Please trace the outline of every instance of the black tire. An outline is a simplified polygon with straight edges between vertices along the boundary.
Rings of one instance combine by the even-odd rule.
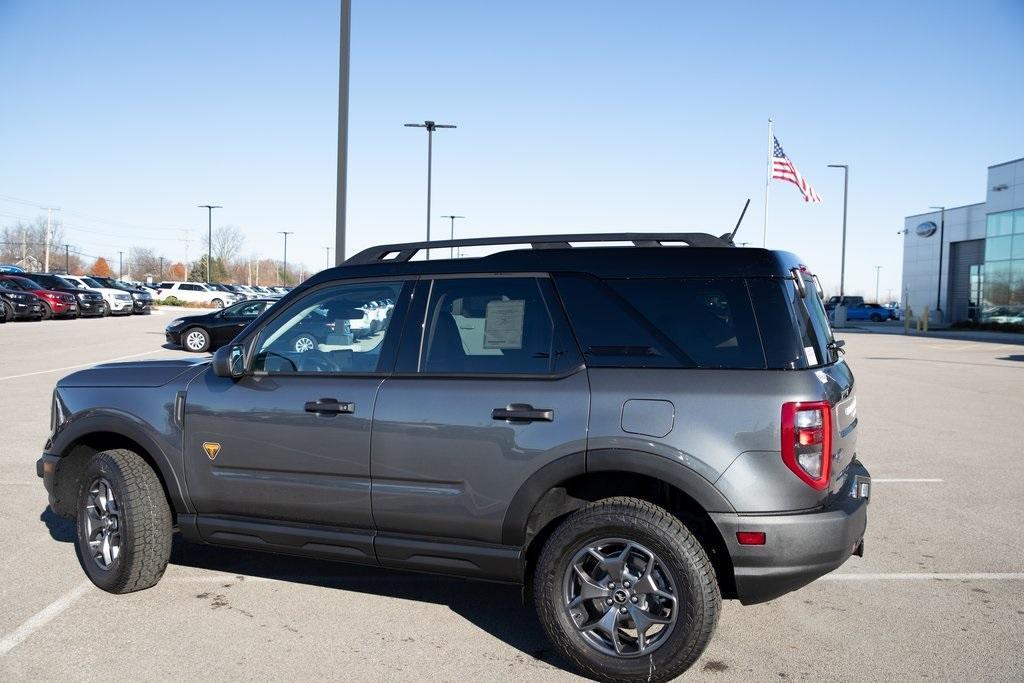
[[[190,352],[203,353],[209,350],[211,342],[210,333],[206,330],[198,326],[186,329],[181,335],[181,344],[183,349]],[[193,343],[190,337],[196,340],[202,339],[202,343]]]
[[[157,475],[142,458],[134,452],[119,449],[96,453],[83,470],[78,499],[76,546],[80,562],[89,579],[99,588],[112,593],[127,593],[145,589],[156,584],[164,572],[170,556],[173,529],[171,511]],[[94,548],[89,544],[88,531],[91,492],[100,482],[108,483],[116,505],[118,551],[106,567],[101,566],[101,560],[94,559]]]
[[[873,322],[881,322],[882,318],[879,314],[875,313],[870,315],[870,320]]]
[[[110,316],[110,309],[109,304],[105,301],[102,302],[102,307],[100,316],[104,318]]]
[[[212,299],[212,303],[216,308],[220,309],[224,309],[224,304],[223,300],[219,298]]]
[[[42,313],[41,320],[49,320],[53,318],[53,312],[49,304],[44,301],[42,304]]]
[[[6,322],[14,320],[15,313],[13,307],[7,301],[0,301],[0,314],[0,322]]]
[[[535,567],[533,588],[535,606],[540,620],[549,638],[559,652],[588,675],[600,680],[633,681],[666,681],[683,673],[699,658],[711,639],[721,610],[721,596],[714,569],[703,547],[680,520],[662,508],[639,499],[622,497],[602,500],[579,509],[562,522],[547,540]],[[608,538],[617,538],[641,544],[658,556],[676,588],[676,621],[662,643],[647,654],[630,657],[602,653],[584,639],[564,603],[562,582],[577,552],[594,542]]]

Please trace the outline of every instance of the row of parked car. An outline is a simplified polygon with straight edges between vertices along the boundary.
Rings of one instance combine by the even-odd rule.
[[[222,308],[247,300],[262,299],[278,299],[292,289],[290,287],[276,286],[269,287],[265,286],[175,281],[164,281],[155,285],[148,285],[156,292],[159,299],[168,299],[173,298],[185,303],[196,303]]]
[[[112,315],[146,314],[151,311],[153,295],[144,288],[108,277],[63,275],[17,271],[6,268],[0,275],[0,322],[19,320],[43,320],[55,318],[101,317]]]

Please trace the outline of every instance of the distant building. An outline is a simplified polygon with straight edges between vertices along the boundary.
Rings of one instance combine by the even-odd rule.
[[[938,305],[944,323],[970,320],[1008,322],[1024,322],[1024,158],[988,167],[986,202],[905,217],[903,264],[903,305],[911,307],[917,316],[926,305],[933,313]]]

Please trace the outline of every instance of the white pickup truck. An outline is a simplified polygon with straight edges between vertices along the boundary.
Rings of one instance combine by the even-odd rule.
[[[234,298],[224,292],[212,289],[205,284],[194,282],[164,281],[158,286],[157,293],[158,298],[163,299],[173,297],[183,302],[205,304],[221,308],[230,303],[234,303]]]

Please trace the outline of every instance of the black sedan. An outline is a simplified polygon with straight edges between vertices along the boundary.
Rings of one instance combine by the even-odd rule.
[[[166,339],[169,344],[179,346],[187,351],[201,353],[214,350],[231,342],[243,328],[277,301],[273,300],[257,299],[242,302],[210,313],[185,317],[173,320],[165,329]]]
[[[0,280],[0,322],[4,322],[25,319],[40,321],[43,316],[43,305],[40,299],[32,293],[24,291],[11,282]]]

